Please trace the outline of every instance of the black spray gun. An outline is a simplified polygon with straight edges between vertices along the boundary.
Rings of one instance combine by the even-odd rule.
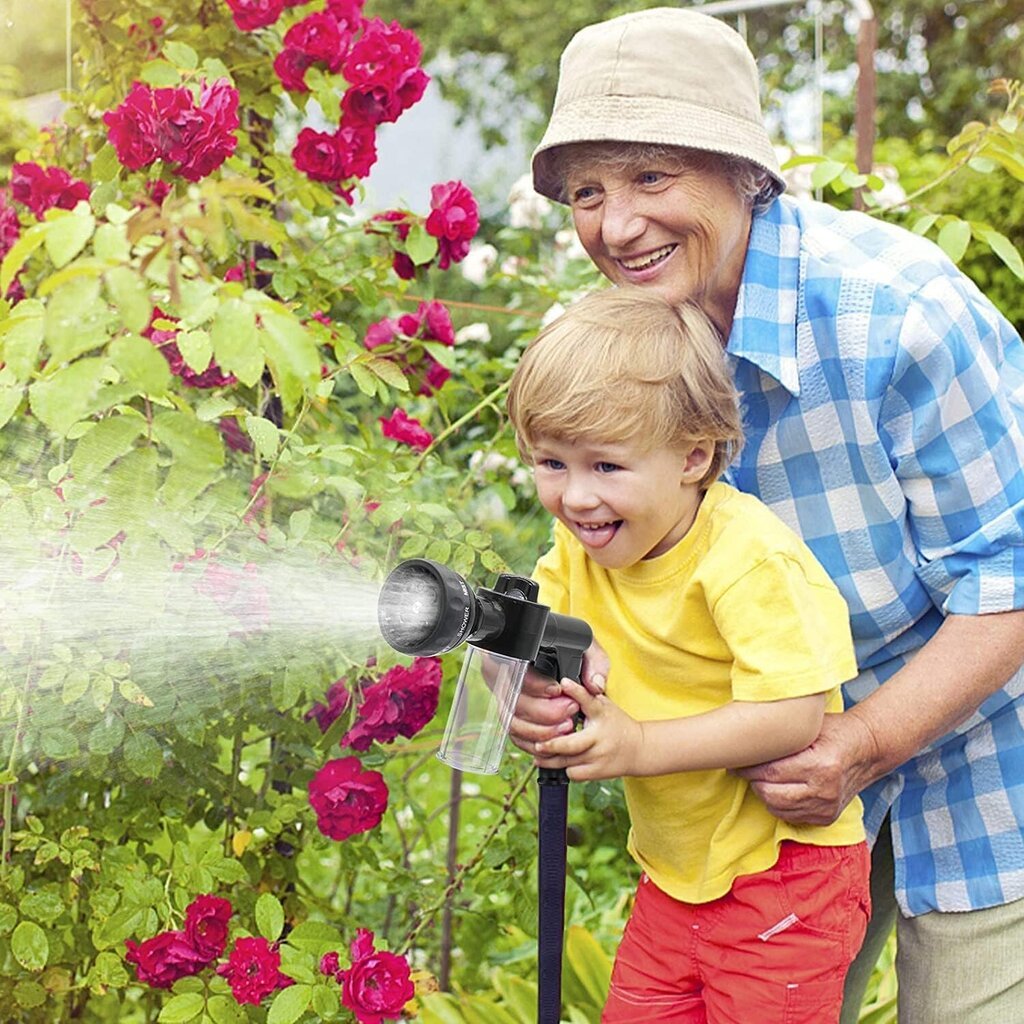
[[[481,588],[474,593],[459,573],[427,559],[413,559],[400,563],[385,580],[378,602],[378,619],[384,639],[395,650],[410,655],[438,655],[466,642],[468,647],[438,757],[458,770],[491,774],[498,769],[526,669],[530,664],[546,677],[580,680],[583,656],[593,639],[591,628],[583,620],[555,613],[537,602],[538,586],[531,578],[501,574],[492,589]],[[568,778],[564,770],[539,769],[538,935],[538,1024],[558,1024],[560,1019],[562,951],[564,928]]]

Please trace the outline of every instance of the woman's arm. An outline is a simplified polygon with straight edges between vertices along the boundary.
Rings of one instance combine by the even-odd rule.
[[[696,770],[738,767],[788,755],[805,748],[819,733],[824,715],[825,694],[819,694],[768,702],[733,701],[715,710],[683,718],[638,722],[603,695],[594,695],[572,680],[562,680],[561,692],[579,705],[587,720],[582,731],[536,743],[534,750],[539,767],[565,769],[572,780],[604,779],[625,776],[651,776]]]
[[[855,795],[967,719],[1024,664],[1024,610],[979,616],[951,615],[908,664],[872,694],[841,715],[827,715],[820,737],[804,751],[741,771],[750,782],[774,815],[794,823],[827,824],[834,820]]]

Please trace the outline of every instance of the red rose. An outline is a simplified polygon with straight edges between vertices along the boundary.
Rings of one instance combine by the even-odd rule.
[[[365,0],[327,0],[326,9],[340,22],[353,31],[357,30],[363,22],[362,11]]]
[[[198,105],[189,89],[183,88],[163,88],[155,90],[139,82],[133,83],[130,93],[118,108],[103,115],[109,139],[117,151],[120,162],[129,169],[137,170],[161,159],[172,165],[177,163],[176,173],[190,181],[198,181],[219,167],[236,149],[238,92],[225,78],[210,85],[202,84]]]
[[[289,28],[284,37],[284,47],[297,50],[315,62],[323,62],[332,73],[339,71],[350,47],[351,33],[332,15],[326,12],[320,12],[309,15]]]
[[[138,170],[156,161],[160,156],[158,141],[160,131],[154,103],[154,92],[149,86],[136,81],[123,101],[115,110],[106,112],[102,118],[108,129],[108,139],[115,148],[120,163],[129,170]]]
[[[397,87],[402,73],[417,66],[422,52],[421,44],[413,32],[404,28],[395,20],[387,26],[379,17],[365,22],[362,34],[352,47],[344,62],[342,70],[345,78],[350,84],[360,86],[372,86],[376,85]]]
[[[232,914],[232,904],[226,899],[210,895],[200,895],[193,900],[186,909],[184,932],[186,937],[198,954],[204,957],[206,963],[211,962],[223,954],[227,941],[228,923]]]
[[[337,718],[345,712],[351,703],[351,695],[348,690],[343,679],[339,679],[330,686],[326,694],[326,705],[318,702],[304,715],[305,720],[315,719],[322,733],[326,732]]]
[[[5,255],[19,238],[21,229],[20,221],[17,212],[8,200],[8,194],[0,189],[0,260]]]
[[[339,151],[343,154],[345,166],[344,178],[353,177],[362,178],[368,174],[377,159],[376,136],[373,126],[355,125],[347,125],[343,123],[339,127],[337,134]]]
[[[342,747],[349,746],[358,751],[365,751],[373,741],[384,743],[393,742],[399,735],[410,738],[418,733],[434,716],[438,705],[442,671],[439,658],[415,658],[411,667],[395,666],[364,692],[363,700],[358,709],[356,723],[339,742]]]
[[[280,973],[280,953],[263,937],[242,937],[237,940],[226,963],[219,966],[216,972],[226,978],[236,1001],[240,1004],[258,1005],[262,999],[276,990],[294,984],[294,980]]]
[[[407,69],[399,73],[395,80],[385,84],[371,83],[350,86],[342,98],[342,108],[347,122],[374,125],[396,121],[402,113],[421,99],[429,82],[429,77],[419,67]]]
[[[347,757],[329,761],[318,771],[309,784],[309,801],[317,816],[317,826],[324,835],[339,841],[374,828],[381,820],[388,803],[388,791],[380,772],[363,770],[359,758]]]
[[[339,149],[337,136],[333,133],[320,132],[308,127],[299,132],[296,143],[292,151],[292,159],[297,169],[314,180],[327,182],[340,180],[345,177],[345,161]]]
[[[378,417],[384,437],[386,437],[407,445],[418,451],[422,451],[429,447],[433,440],[433,435],[423,427],[419,420],[410,417],[401,409],[395,409],[390,418]]]
[[[198,973],[208,962],[189,942],[183,931],[165,931],[139,944],[131,940],[124,940],[127,951],[125,959],[136,966],[136,979],[157,988],[169,988],[177,979]]]
[[[470,242],[479,228],[479,215],[478,206],[471,191],[460,181],[452,181],[434,185],[431,191],[431,212],[426,219],[426,230],[438,239],[439,245],[438,267],[446,270],[450,264],[460,262],[469,251]]]
[[[392,953],[373,950],[373,933],[365,929],[360,929],[351,947],[352,962],[350,967],[338,973],[342,986],[341,1004],[351,1010],[360,1024],[378,1024],[401,1017],[403,1008],[415,993],[410,967],[405,958]]]
[[[248,32],[274,24],[282,14],[285,4],[285,0],[224,0],[232,13],[234,22],[240,30]]]
[[[310,91],[305,82],[305,72],[313,63],[312,59],[300,51],[286,47],[278,53],[273,62],[273,67],[283,87],[288,91],[301,93]]]
[[[44,168],[35,162],[13,164],[11,178],[11,194],[13,199],[24,204],[40,219],[47,210],[55,207],[71,210],[81,200],[88,200],[90,193],[89,185],[84,181],[72,178],[65,169],[57,167]]]

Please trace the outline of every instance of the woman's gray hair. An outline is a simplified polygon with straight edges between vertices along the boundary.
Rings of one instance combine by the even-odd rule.
[[[683,164],[688,168],[711,171],[726,179],[742,202],[747,203],[755,213],[765,210],[783,190],[777,180],[766,170],[750,160],[730,154],[663,144],[609,141],[572,143],[557,147],[552,154],[552,166],[560,181],[562,190],[561,201],[569,203],[566,186],[569,176],[581,168],[596,165],[620,173],[668,160]]]

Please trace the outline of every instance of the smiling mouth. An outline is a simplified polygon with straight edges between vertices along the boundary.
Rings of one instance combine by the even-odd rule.
[[[617,258],[616,262],[627,271],[639,271],[648,269],[662,262],[670,256],[677,248],[676,244],[669,244],[635,258]]]
[[[613,538],[624,520],[613,520],[600,523],[591,523],[575,522],[576,532],[582,542],[593,547],[603,547]]]

